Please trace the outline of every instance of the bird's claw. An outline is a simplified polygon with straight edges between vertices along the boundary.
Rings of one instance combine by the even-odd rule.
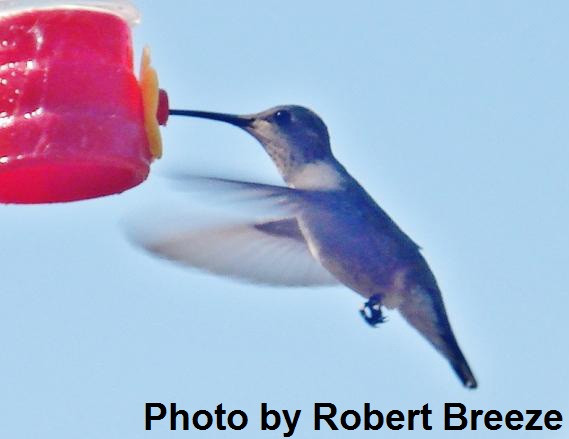
[[[376,327],[381,324],[386,322],[387,318],[383,314],[381,308],[381,303],[379,295],[373,295],[368,301],[364,303],[363,307],[360,309],[360,313],[365,321],[372,327]]]

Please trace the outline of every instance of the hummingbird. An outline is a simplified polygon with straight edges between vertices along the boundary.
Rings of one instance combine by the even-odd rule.
[[[459,346],[451,327],[437,282],[419,247],[388,215],[334,156],[327,127],[316,113],[305,107],[294,105],[282,105],[255,114],[239,115],[201,111],[170,109],[170,115],[208,119],[227,123],[243,129],[258,141],[274,163],[286,186],[219,178],[208,179],[266,200],[272,200],[286,209],[280,217],[267,220],[215,226],[199,230],[191,230],[158,240],[143,238],[141,244],[148,250],[162,257],[217,274],[260,284],[279,286],[309,286],[343,284],[366,299],[359,313],[368,324],[375,327],[386,321],[382,311],[395,309],[448,361],[465,387],[476,388],[477,382]]]

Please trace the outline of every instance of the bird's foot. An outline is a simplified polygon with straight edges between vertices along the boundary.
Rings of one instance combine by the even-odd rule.
[[[363,306],[360,310],[360,313],[365,321],[372,327],[376,327],[380,324],[384,323],[388,320],[383,314],[381,308],[381,299],[379,295],[372,295],[369,299]]]

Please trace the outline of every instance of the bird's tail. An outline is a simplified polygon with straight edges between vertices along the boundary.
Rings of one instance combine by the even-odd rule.
[[[465,387],[473,389],[477,387],[477,382],[458,344],[450,325],[438,287],[426,288],[418,286],[406,295],[403,303],[399,306],[399,310],[404,318],[418,331],[447,359]]]
[[[449,361],[453,369],[460,379],[465,387],[473,389],[477,388],[478,385],[476,379],[467,362],[464,356],[460,350],[457,345],[457,353],[459,354],[459,358],[455,359],[453,358],[449,358]]]

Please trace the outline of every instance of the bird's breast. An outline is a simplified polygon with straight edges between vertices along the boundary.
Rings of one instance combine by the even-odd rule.
[[[299,218],[300,228],[308,244],[311,254],[331,273],[341,282],[365,297],[370,297],[379,293],[383,298],[384,305],[390,308],[395,308],[401,303],[402,295],[409,287],[408,273],[412,262],[403,257],[397,247],[397,243],[388,237],[375,235],[364,227],[360,228],[351,228],[339,221],[332,225],[329,219],[311,217],[309,215]]]

